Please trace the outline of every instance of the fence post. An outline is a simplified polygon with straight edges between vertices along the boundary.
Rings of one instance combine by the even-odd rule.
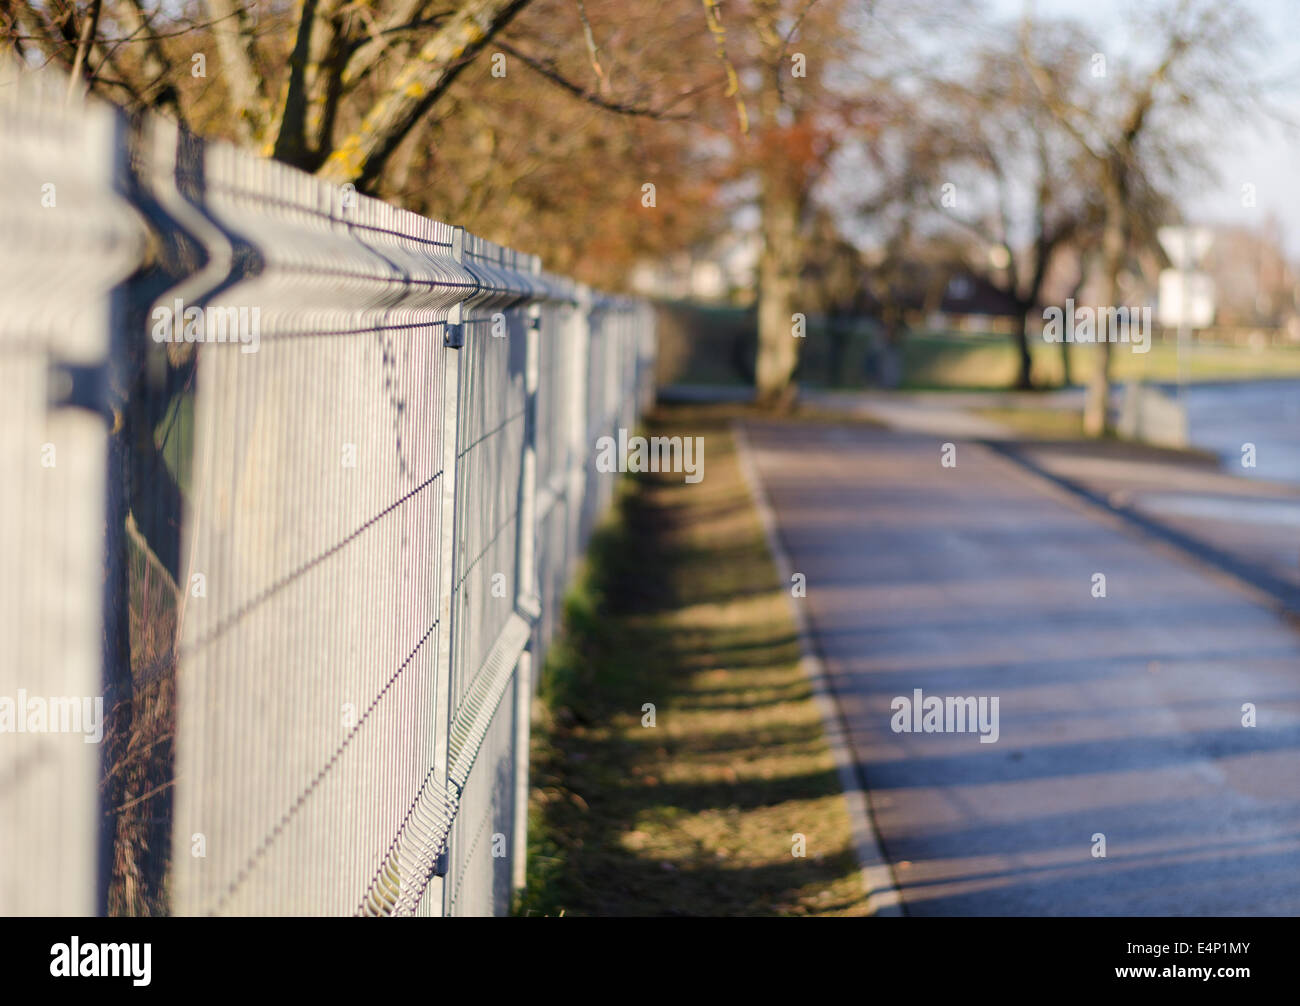
[[[525,369],[524,438],[519,493],[516,577],[516,609],[535,626],[541,610],[536,581],[537,397],[539,387],[541,304],[534,302],[528,309],[528,324],[526,332]],[[536,631],[530,635],[529,646],[520,654],[515,671],[514,806],[514,828],[512,857],[512,889],[517,892],[526,885],[527,825],[530,786],[529,773],[533,655]],[[531,271],[534,278],[540,274],[540,258],[532,256]]]
[[[573,380],[566,383],[568,401],[565,428],[566,492],[568,524],[564,562],[564,580],[567,584],[573,576],[575,556],[582,546],[580,539],[585,498],[586,474],[586,452],[589,418],[587,414],[588,395],[588,369],[591,333],[590,321],[592,298],[589,286],[579,284],[574,291],[574,309],[572,317],[571,344],[568,349],[565,365],[570,371]]]
[[[125,600],[128,582],[124,518],[113,465],[123,457],[111,416],[129,278],[147,262],[148,236],[130,204],[128,130],[124,116],[98,100],[66,102],[67,79],[59,74],[33,74],[6,52],[0,53],[0,364],[0,553],[5,565],[0,587],[0,694],[14,703],[17,723],[27,718],[23,695],[79,700],[84,733],[6,733],[0,753],[0,915],[88,916],[105,914],[112,861],[114,797],[100,785],[113,749],[115,682],[125,675],[125,698],[130,698],[131,671]]]
[[[439,577],[438,644],[435,668],[435,729],[433,777],[439,783],[449,784],[449,747],[452,719],[451,681],[453,633],[453,598],[455,579],[457,480],[461,378],[461,353],[465,337],[463,303],[458,303],[449,308],[444,330],[444,389],[442,399],[442,490],[438,560]],[[448,852],[444,849],[424,897],[439,906],[437,915],[445,913],[444,890]],[[464,262],[465,229],[456,226],[452,239],[452,257],[459,264]]]

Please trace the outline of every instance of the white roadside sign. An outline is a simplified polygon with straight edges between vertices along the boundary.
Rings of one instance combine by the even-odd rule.
[[[1172,265],[1175,270],[1192,270],[1198,266],[1213,244],[1213,233],[1209,228],[1197,227],[1166,226],[1158,229],[1157,236]]]
[[[1158,320],[1162,326],[1169,327],[1184,325],[1194,328],[1208,327],[1213,324],[1215,312],[1215,290],[1213,280],[1208,274],[1196,272],[1183,273],[1173,268],[1160,271],[1158,294]]]

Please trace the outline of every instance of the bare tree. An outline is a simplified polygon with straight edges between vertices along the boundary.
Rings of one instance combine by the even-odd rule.
[[[724,71],[736,114],[729,131],[742,169],[755,183],[761,245],[758,266],[758,343],[755,374],[757,398],[766,407],[783,408],[793,400],[793,377],[798,360],[798,344],[791,323],[798,310],[799,278],[803,263],[805,233],[813,187],[834,146],[835,131],[830,122],[826,75],[843,51],[838,41],[843,5],[839,0],[750,0],[727,11],[726,26],[717,0],[701,0],[717,61]]]
[[[1100,218],[1099,205],[1085,179],[1087,166],[1050,115],[1014,50],[995,44],[977,53],[968,78],[935,82],[932,105],[944,111],[941,128],[950,133],[944,175],[953,179],[951,192],[928,191],[934,208],[976,240],[964,264],[1015,305],[1017,316],[1012,338],[1017,357],[1016,387],[1032,388],[1032,359],[1029,347],[1031,314],[1039,307],[1043,286],[1056,253],[1071,243],[1088,240]],[[1079,75],[1084,53],[1072,49],[1070,60],[1053,63],[1051,71],[1063,93]]]
[[[1242,8],[1216,0],[1178,0],[1161,5],[1147,24],[1134,26],[1154,42],[1155,61],[1144,67],[1106,56],[1099,46],[1093,47],[1096,89],[1082,99],[1066,92],[1035,41],[1035,24],[1029,15],[1022,21],[1020,54],[1047,109],[1091,165],[1102,205],[1099,265],[1103,306],[1117,306],[1120,274],[1135,237],[1142,190],[1167,189],[1180,172],[1202,166],[1211,148],[1223,138],[1204,129],[1216,122],[1215,112],[1247,110],[1259,96],[1261,86],[1251,76],[1250,53],[1257,40],[1252,17]],[[1099,436],[1108,430],[1111,342],[1099,341],[1085,401],[1084,428],[1089,435]],[[1188,132],[1199,126],[1202,134],[1193,140]]]

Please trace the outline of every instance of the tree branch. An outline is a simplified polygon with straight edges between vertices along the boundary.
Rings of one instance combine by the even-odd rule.
[[[264,153],[280,161],[299,167],[307,151],[306,136],[306,123],[308,99],[308,74],[312,34],[317,27],[319,0],[298,0],[298,19],[294,45],[289,58],[289,74],[283,90],[278,123],[274,125],[275,138]],[[329,18],[329,12],[322,12],[322,18]]]
[[[345,88],[349,90],[371,73],[388,47],[390,36],[439,23],[455,12],[447,11],[430,14],[427,9],[433,5],[433,0],[401,0],[393,14],[383,26],[371,29],[369,40],[359,44],[349,58],[342,75],[342,81]],[[363,10],[363,15],[369,22],[369,14]]]
[[[86,84],[90,75],[87,63],[87,55],[95,37],[103,0],[91,0],[88,11],[83,15],[77,48],[70,73],[65,103],[70,103],[80,87]]]
[[[391,83],[374,103],[359,127],[330,156],[317,174],[335,183],[352,181],[363,187],[371,184],[382,170],[386,161],[414,125],[442,95],[459,74],[500,30],[528,4],[529,0],[468,0],[399,72]]]
[[[42,13],[32,6],[29,0],[15,0],[15,6],[18,22],[27,33],[28,38],[34,40],[48,61],[68,64],[66,53],[66,42],[53,25],[46,22]]]
[[[544,62],[523,52],[511,44],[499,39],[495,42],[500,49],[516,57],[532,70],[576,97],[602,109],[623,115],[644,117],[660,120],[682,120],[688,116],[670,114],[665,110],[629,104],[608,99],[565,78],[549,62]]]
[[[583,0],[576,0],[577,7],[592,68],[599,82],[602,95],[607,92],[609,85],[608,79],[601,65],[599,57],[599,51]]]
[[[749,133],[748,113],[740,89],[739,79],[734,66],[726,51],[726,34],[720,19],[717,0],[701,0],[704,8],[707,26],[715,44],[715,54],[725,73],[727,81],[726,97],[734,97],[736,106],[740,130],[743,136]]]
[[[258,142],[265,133],[269,114],[269,100],[263,75],[257,69],[256,48],[250,33],[246,29],[242,5],[236,8],[234,0],[204,0],[213,18],[213,32],[224,69],[224,80],[235,106],[237,127],[246,142]]]
[[[1071,136],[1088,155],[1097,161],[1103,161],[1106,155],[1095,150],[1086,136],[1074,120],[1082,111],[1061,97],[1050,74],[1034,56],[1031,44],[1031,20],[1027,17],[1022,21],[1020,35],[1020,53],[1035,87],[1053,117]]]
[[[184,125],[185,120],[176,89],[169,81],[169,64],[156,36],[147,32],[149,21],[141,0],[129,0],[129,2],[115,5],[115,16],[121,17],[129,31],[128,39],[138,39],[144,43],[143,68],[150,80],[140,91],[138,100],[155,108],[166,106],[177,120]]]

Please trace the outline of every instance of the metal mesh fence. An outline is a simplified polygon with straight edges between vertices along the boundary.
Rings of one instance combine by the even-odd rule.
[[[123,197],[124,154],[122,122],[105,108],[65,107],[57,78],[18,78],[0,65],[0,255],[0,556],[4,570],[0,580],[0,914],[86,914],[100,907],[95,881],[102,842],[97,794],[104,707],[112,698],[101,684],[101,668],[114,626],[103,623],[105,573],[100,545],[107,506],[108,430],[101,412],[106,365],[122,310],[114,285],[132,272],[144,247],[145,231]]]
[[[0,913],[244,914],[502,914],[521,875],[526,788],[528,699],[577,553],[609,497],[611,480],[588,464],[595,437],[633,424],[652,372],[652,315],[636,302],[599,296],[539,270],[535,259],[218,143],[203,143],[155,117],[131,121],[103,106],[61,108],[27,75],[0,103],[0,279],[7,309],[0,318],[0,445],[3,455],[0,701],[25,694],[107,697],[106,741],[0,731]],[[58,182],[59,216],[40,207],[42,180]],[[57,446],[58,468],[40,467],[42,444]],[[56,400],[48,389],[76,383],[76,393]]]

